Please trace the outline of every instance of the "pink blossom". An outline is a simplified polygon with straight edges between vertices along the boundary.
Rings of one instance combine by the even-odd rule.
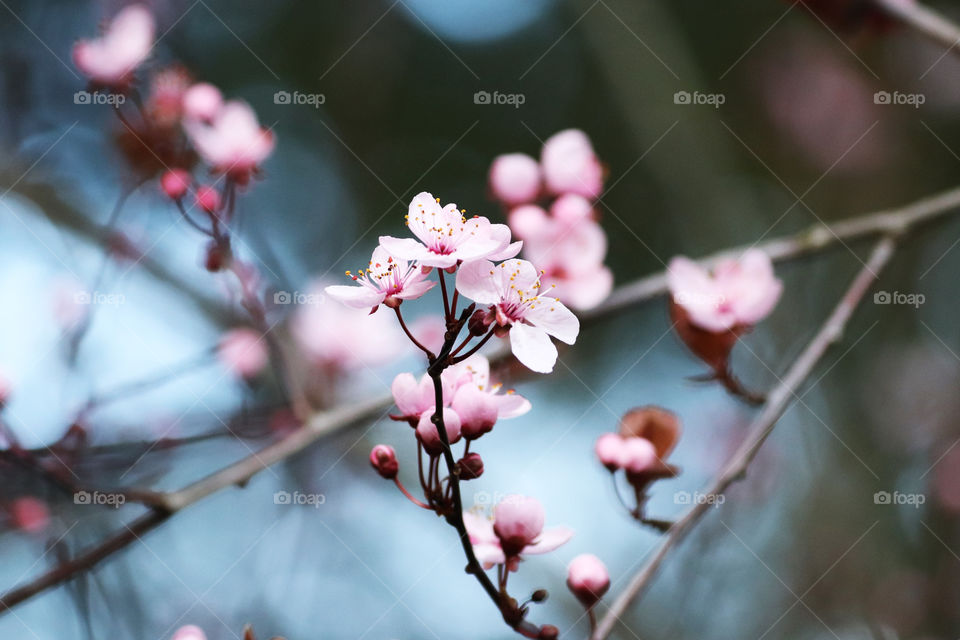
[[[547,213],[542,207],[535,205],[524,205],[515,208],[510,211],[508,215],[508,220],[509,226],[513,234],[525,241],[534,238],[540,237],[545,226],[550,224],[550,218]]]
[[[218,88],[209,83],[195,83],[187,89],[182,98],[182,105],[184,116],[189,119],[208,122],[212,122],[222,108],[224,103],[222,94]]]
[[[707,331],[719,333],[741,326],[752,326],[768,315],[774,308],[782,293],[782,282],[775,277],[771,260],[767,254],[758,249],[749,249],[738,259],[728,259],[719,263],[712,274],[688,258],[678,257],[672,259],[668,268],[668,283],[674,302],[685,310],[693,324]]]
[[[418,298],[435,286],[436,282],[427,280],[428,275],[416,262],[410,263],[405,260],[395,258],[382,247],[377,247],[374,251],[367,270],[359,270],[356,276],[347,270],[346,275],[359,284],[355,286],[328,286],[325,290],[329,296],[353,308],[375,310],[382,303],[395,307],[402,300]]]
[[[241,378],[252,378],[262,371],[270,359],[265,339],[257,332],[248,328],[237,328],[226,332],[220,342],[218,350],[218,356],[222,363],[232,372]]]
[[[618,470],[624,466],[624,460],[623,451],[624,445],[623,438],[619,435],[615,433],[605,433],[596,440],[595,447],[595,453],[602,464],[611,472]]]
[[[369,457],[370,463],[381,477],[388,479],[394,479],[397,475],[399,467],[394,448],[387,445],[381,444],[374,446]]]
[[[134,4],[123,8],[113,17],[100,38],[80,41],[75,44],[72,53],[74,62],[80,71],[96,82],[113,87],[122,87],[129,82],[134,71],[148,56],[153,44],[155,29],[155,21],[149,10],[144,5]]]
[[[497,156],[491,166],[489,176],[489,183],[494,195],[501,201],[508,205],[514,205],[532,202],[539,194],[541,183],[541,175],[540,168],[536,160],[524,153],[513,153]]]
[[[410,326],[411,331],[418,341],[428,349],[435,353],[439,352],[445,339],[446,327],[446,322],[443,316],[439,314],[418,317]]]
[[[518,495],[508,495],[495,507],[492,520],[473,512],[464,512],[464,522],[476,555],[484,568],[488,569],[497,564],[506,564],[512,570],[516,570],[521,555],[543,554],[552,551],[566,543],[574,534],[568,527],[556,527],[544,530],[545,514],[542,506],[536,499]]]
[[[550,213],[553,219],[561,224],[570,226],[579,224],[593,219],[595,214],[593,204],[588,200],[582,196],[574,193],[568,193],[561,196],[554,201],[550,208]]]
[[[221,195],[215,188],[209,185],[202,185],[196,188],[195,199],[195,203],[198,208],[207,213],[215,213],[220,209],[221,201]]]
[[[391,386],[391,391],[396,405],[401,413],[394,418],[399,419],[419,421],[421,415],[428,411],[432,413],[435,407],[435,390],[433,380],[429,375],[425,374],[418,380],[410,373],[402,373],[396,376]],[[448,405],[453,393],[449,368],[441,376],[442,396],[444,400],[444,405]]]
[[[436,409],[431,408],[422,413],[416,428],[417,437],[427,452],[432,455],[438,455],[444,450],[437,426],[431,421]],[[459,417],[453,409],[443,407],[442,412],[443,421],[448,443],[453,444],[461,439],[461,425]]]
[[[588,137],[581,130],[569,129],[554,134],[544,144],[541,154],[541,165],[546,185],[551,192],[556,194],[573,193],[579,194],[587,198],[595,198],[601,193],[603,184],[603,168],[595,153]]]
[[[603,263],[607,250],[606,236],[599,224],[588,218],[584,218],[573,224],[564,223],[552,218],[541,228],[539,235],[526,240],[525,255],[543,269],[541,280],[544,286],[552,287],[552,294],[575,309],[583,310],[595,307],[610,295],[613,287],[613,274]]]
[[[644,438],[635,437],[623,438],[623,447],[621,453],[622,466],[630,473],[636,474],[640,474],[651,469],[659,463],[659,461],[655,447],[650,441]]]
[[[192,180],[190,173],[183,169],[170,169],[163,174],[161,178],[161,189],[166,196],[174,200],[179,200],[186,194],[191,184]]]
[[[194,625],[185,625],[187,626],[180,627],[174,634],[170,640],[206,640],[206,636],[203,630]]]
[[[567,586],[582,604],[586,607],[592,607],[606,593],[610,586],[610,579],[608,571],[602,561],[593,554],[581,554],[574,558],[568,566]]]
[[[498,419],[507,419],[526,414],[531,408],[530,402],[521,396],[510,391],[500,395],[501,384],[490,385],[489,360],[480,354],[476,354],[465,361],[448,369],[454,389],[451,406],[460,417],[464,438],[475,439],[490,431]]]
[[[10,506],[10,516],[15,527],[29,533],[39,533],[47,528],[50,518],[49,510],[44,502],[36,498],[28,496],[15,499]]]
[[[486,217],[476,216],[468,219],[452,203],[441,208],[438,199],[423,191],[412,199],[407,218],[407,225],[417,239],[380,236],[380,245],[395,257],[415,261],[426,267],[451,268],[462,262],[467,262],[486,258],[503,259],[519,253],[521,243],[510,243],[511,238],[510,229],[504,224],[491,224]]]
[[[249,177],[272,152],[275,142],[273,133],[259,125],[256,115],[249,105],[241,101],[227,101],[209,123],[196,120],[185,120],[184,126],[192,144],[200,155],[216,172],[228,174],[240,182],[245,182]]]
[[[492,312],[499,327],[509,330],[512,351],[519,361],[532,370],[543,373],[551,372],[557,358],[557,349],[550,340],[552,336],[568,344],[573,344],[579,332],[579,321],[571,311],[555,298],[542,295],[540,277],[534,266],[529,261],[513,259],[497,265],[485,260],[465,264],[458,273],[456,287],[461,294],[482,305],[492,305]]]

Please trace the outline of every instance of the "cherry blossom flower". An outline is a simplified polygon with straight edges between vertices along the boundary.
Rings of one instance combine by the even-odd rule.
[[[217,353],[220,360],[230,371],[242,378],[251,378],[259,374],[268,363],[269,355],[265,339],[257,332],[248,328],[237,328],[226,332],[220,342]]]
[[[482,305],[490,305],[493,319],[501,330],[509,330],[512,351],[518,360],[533,371],[547,373],[552,371],[558,354],[556,348],[550,340],[552,336],[568,344],[573,344],[579,332],[579,322],[575,315],[556,298],[542,295],[540,276],[531,262],[514,259],[495,265],[485,259],[465,264],[458,273],[456,287],[461,294]]]
[[[595,198],[601,193],[603,185],[603,168],[594,151],[589,139],[584,132],[574,129],[568,129],[555,134],[545,141],[541,154],[541,165],[546,186],[554,194],[574,193],[589,198]]]
[[[347,270],[346,275],[356,282],[358,286],[328,286],[325,290],[328,295],[348,306],[359,309],[376,309],[381,303],[390,306],[397,306],[402,300],[418,298],[435,286],[437,282],[427,280],[428,274],[415,262],[411,263],[394,257],[381,247],[377,247],[374,251],[367,270],[361,270],[355,275]]]
[[[431,421],[436,410],[431,408],[422,413],[416,427],[416,435],[426,451],[433,456],[439,455],[444,450],[437,426]],[[459,441],[461,437],[461,423],[458,415],[453,409],[444,407],[441,412],[448,443],[452,444]]]
[[[455,410],[460,418],[463,436],[469,440],[478,438],[492,429],[498,419],[507,419],[523,415],[532,408],[528,400],[510,390],[503,394],[499,394],[502,384],[490,385],[489,360],[484,355],[476,354],[447,370],[451,377],[451,383],[454,387],[453,396],[450,406]]]
[[[49,509],[44,502],[34,497],[26,496],[15,499],[11,504],[9,509],[12,522],[15,527],[28,533],[38,533],[44,531],[49,524],[50,518]]]
[[[610,579],[608,570],[601,560],[592,554],[581,554],[574,558],[568,566],[567,586],[570,590],[585,607],[589,608],[595,605],[610,588]]]
[[[144,5],[134,4],[126,7],[118,12],[112,19],[100,38],[80,41],[75,44],[72,53],[74,62],[79,70],[95,82],[117,88],[122,88],[129,82],[135,69],[147,58],[152,47],[155,33],[155,24],[154,17]]]
[[[174,200],[179,200],[187,193],[192,182],[192,178],[189,172],[183,169],[170,169],[163,174],[160,181],[161,189],[166,196]]]
[[[489,176],[489,184],[494,195],[501,201],[508,205],[515,205],[531,202],[538,196],[541,186],[541,173],[539,165],[535,159],[523,153],[512,153],[498,156],[491,165]]]
[[[435,391],[432,379],[429,375],[425,374],[418,380],[410,373],[401,373],[395,377],[391,387],[391,391],[396,405],[401,413],[390,416],[396,420],[409,420],[414,427],[420,419],[421,415],[428,412],[432,414],[435,408]],[[444,398],[444,405],[448,405],[450,400],[453,396],[453,391],[451,370],[449,369],[441,374],[442,397]]]
[[[220,111],[224,103],[222,94],[218,88],[209,83],[196,83],[189,87],[182,96],[182,107],[185,118],[206,122],[212,122]]]
[[[414,197],[409,207],[407,225],[418,240],[411,238],[380,237],[380,245],[393,256],[406,260],[416,260],[424,267],[453,268],[459,263],[485,259],[503,259],[517,255],[522,243],[511,243],[510,229],[504,224],[491,224],[486,217],[476,216],[468,219],[451,203],[442,208],[438,200],[425,191]]]
[[[736,327],[750,327],[766,317],[774,308],[782,293],[782,282],[775,277],[772,264],[768,255],[759,249],[749,249],[738,259],[724,260],[717,265],[712,274],[688,258],[678,257],[672,259],[668,268],[668,285],[674,301],[687,313],[692,324],[709,332],[725,332]]]
[[[568,542],[573,537],[573,531],[566,527],[555,527],[544,530],[545,514],[542,505],[534,498],[517,495],[507,495],[494,507],[493,520],[472,511],[464,512],[464,523],[478,560],[486,570],[497,564],[506,564],[511,571],[517,570],[521,556],[548,553]]]
[[[380,476],[386,479],[394,479],[397,475],[399,467],[394,448],[387,445],[379,444],[372,448],[369,458],[371,464]]]
[[[275,143],[273,132],[261,127],[252,108],[243,101],[226,101],[209,123],[191,119],[185,120],[184,127],[191,142],[202,158],[218,173],[225,173],[241,183],[245,183],[250,176],[271,153]]]

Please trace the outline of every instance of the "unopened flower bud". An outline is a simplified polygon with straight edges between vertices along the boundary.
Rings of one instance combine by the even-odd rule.
[[[220,244],[215,241],[211,241],[207,246],[204,261],[204,267],[210,272],[214,273],[218,272],[224,268],[229,257],[229,250],[225,250]]]
[[[471,336],[480,336],[486,334],[490,326],[493,322],[495,318],[489,309],[481,309],[474,312],[469,319],[467,326]]]
[[[458,464],[460,468],[460,480],[472,480],[480,477],[484,470],[482,458],[478,453],[471,452],[459,460]]]
[[[161,188],[165,195],[174,200],[179,200],[186,194],[192,181],[190,173],[183,169],[172,169],[165,172],[161,178]]]
[[[597,440],[595,446],[595,452],[599,460],[610,472],[614,472],[623,466],[623,457],[624,439],[616,433],[606,433]]]
[[[547,624],[541,627],[538,638],[541,640],[556,640],[559,636],[559,630],[556,626]]]
[[[220,192],[208,185],[204,185],[197,188],[196,193],[196,204],[199,208],[208,213],[214,213],[219,210],[221,202]]]
[[[387,445],[379,444],[372,449],[369,459],[371,464],[381,477],[389,480],[395,478],[398,472],[399,465],[393,448]]]
[[[530,598],[530,601],[539,603],[547,600],[549,595],[547,589],[539,589],[534,591]]]
[[[604,564],[595,556],[591,554],[582,554],[573,559],[568,568],[567,586],[579,601],[587,608],[594,606],[607,591],[610,585],[610,580],[608,572]]]

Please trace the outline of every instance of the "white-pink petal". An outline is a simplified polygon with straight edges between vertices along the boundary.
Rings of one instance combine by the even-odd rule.
[[[543,329],[529,325],[518,323],[511,326],[509,333],[512,353],[520,362],[533,371],[540,373],[551,373],[559,353],[547,334]]]

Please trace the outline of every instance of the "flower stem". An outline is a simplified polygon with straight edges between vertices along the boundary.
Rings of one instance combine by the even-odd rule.
[[[425,353],[431,362],[435,359],[435,355],[419,341],[416,338],[408,328],[404,320],[399,305],[393,308],[395,312],[401,327],[408,338],[412,341],[415,346]]]

